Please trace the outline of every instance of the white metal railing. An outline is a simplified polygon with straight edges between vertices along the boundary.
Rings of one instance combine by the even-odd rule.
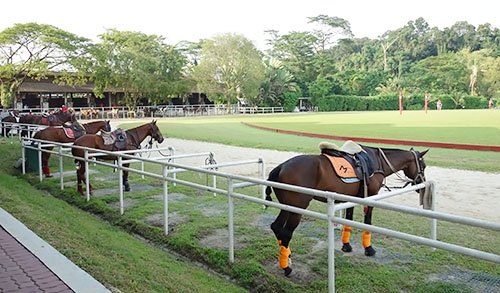
[[[89,162],[98,163],[90,158],[90,152],[94,157],[96,152],[100,154],[111,154],[118,157],[118,162],[114,164],[99,162],[99,164],[119,169],[121,213],[123,210],[123,191],[121,175],[124,170],[163,180],[164,233],[168,235],[168,182],[176,183],[202,190],[209,191],[228,196],[229,209],[228,214],[229,244],[229,261],[234,263],[234,207],[233,198],[237,198],[255,203],[289,211],[328,221],[328,266],[329,291],[334,293],[334,223],[344,224],[401,239],[490,261],[500,263],[500,255],[465,247],[436,240],[436,219],[493,230],[500,231],[500,224],[492,222],[430,210],[425,210],[387,203],[380,202],[381,199],[424,188],[430,188],[434,191],[434,182],[430,181],[396,191],[383,193],[369,198],[359,198],[335,193],[269,181],[262,179],[221,172],[210,168],[195,167],[171,162],[139,157],[130,154],[91,149],[82,147],[77,147],[85,150],[85,156],[84,161],[88,168]],[[335,211],[354,205],[372,206],[433,219],[431,226],[431,238],[427,238],[372,225],[351,221],[335,216]],[[326,198],[328,207],[326,214],[268,201],[263,198],[259,198],[235,192],[236,187],[254,185],[269,186],[314,196]],[[186,170],[228,179],[228,188],[224,189],[170,177],[168,175],[170,170]],[[123,161],[141,160],[145,163],[160,165],[162,170],[161,174],[154,173],[123,166]],[[38,150],[40,159],[43,144],[48,142],[26,138],[22,141],[35,141],[39,143],[37,148],[32,147],[29,143],[23,143],[23,160],[26,147]],[[54,153],[64,156],[61,145],[59,151]],[[344,204],[335,204],[336,200],[349,202]],[[433,202],[430,208],[434,208],[435,194],[432,194]],[[88,188],[87,184],[87,198],[89,200]],[[89,172],[87,168],[87,183]]]
[[[6,133],[8,129],[9,131],[9,136],[16,135],[20,138],[23,131],[26,131],[27,134],[30,138],[33,134],[33,133],[37,131],[49,127],[45,125],[31,124],[26,124],[14,122],[2,122],[0,126],[2,128],[2,132],[0,133]]]

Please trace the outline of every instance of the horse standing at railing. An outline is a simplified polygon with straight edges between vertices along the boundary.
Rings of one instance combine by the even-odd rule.
[[[76,122],[76,116],[70,111],[65,112],[59,111],[49,115],[43,116],[45,115],[39,115],[27,114],[20,117],[19,123],[26,124],[32,124],[52,126],[60,126],[67,122]]]
[[[164,139],[154,119],[152,122],[118,133],[118,135],[114,137],[114,141],[107,142],[104,136],[87,134],[77,139],[74,143],[75,146],[79,146],[110,151],[136,150],[140,148],[140,144],[149,136],[158,143],[162,143]],[[85,182],[85,164],[83,160],[79,160],[78,158],[84,158],[84,150],[79,148],[73,148],[72,153],[75,158],[75,163],[77,163],[77,184],[78,192],[83,195],[83,190],[82,183]],[[128,182],[128,171],[123,169],[123,183],[125,191],[130,191],[130,186]],[[98,156],[97,159],[114,161],[118,159],[114,155]],[[89,193],[92,194],[92,187],[89,183]],[[128,168],[130,164],[123,164],[124,167]]]
[[[51,126],[35,133],[33,138],[38,139],[63,143],[69,143],[73,142],[78,138],[86,134],[95,134],[101,131],[111,132],[111,127],[108,119],[103,121],[96,121],[88,123],[82,124],[78,123],[74,123],[69,126]],[[47,152],[42,152],[42,171],[45,177],[52,177],[49,166],[48,161],[51,154]],[[52,150],[54,147],[44,147],[45,150]]]
[[[360,146],[350,141],[349,146],[354,146],[348,152],[352,155],[361,153],[367,165],[372,165],[371,174],[364,176],[356,176],[356,172],[348,161],[335,158],[342,158],[344,146],[340,152],[328,151],[328,149],[340,149],[335,146],[331,147],[330,144],[320,144],[322,155],[300,155],[292,158],[280,164],[270,172],[268,180],[287,184],[359,197],[371,196],[377,194],[388,176],[402,170],[407,178],[407,184],[415,185],[425,181],[424,171],[426,166],[423,157],[428,150],[421,153],[412,149],[408,151],[405,150]],[[279,257],[279,264],[287,277],[292,271],[288,264],[290,253],[289,243],[295,230],[300,222],[302,215],[284,210],[281,211],[271,226],[280,246]],[[314,196],[273,187],[274,192],[280,203],[306,209],[313,198],[326,203],[326,198]],[[342,234],[342,251],[351,253],[352,249],[350,242],[351,227],[344,224]],[[365,250],[365,255],[374,256],[376,251],[371,247],[371,233],[363,230],[362,239],[362,244]],[[364,224],[371,224],[373,207],[367,206],[364,210]],[[346,219],[352,220],[354,207],[346,209]],[[271,186],[266,188],[267,199],[271,200]],[[344,178],[343,173],[352,173]],[[420,190],[421,196],[425,195],[424,190]],[[347,156],[348,160],[353,156]]]

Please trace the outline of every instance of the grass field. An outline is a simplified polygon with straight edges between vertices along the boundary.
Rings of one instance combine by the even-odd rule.
[[[405,111],[401,116],[398,111],[385,112],[347,112],[264,115],[241,115],[214,117],[199,117],[169,118],[160,120],[159,124],[166,138],[173,137],[222,143],[232,145],[300,152],[305,153],[318,153],[318,144],[325,139],[302,137],[293,135],[281,134],[251,128],[240,123],[245,122],[273,128],[345,136],[351,136],[444,142],[491,145],[500,146],[500,111],[482,110],[450,111],[429,111],[427,115],[422,111]],[[431,148],[426,158],[427,165],[462,169],[495,172],[500,172],[500,153],[458,150],[439,148]],[[400,145],[382,145],[366,143],[366,145],[408,149],[412,146]],[[126,128],[141,124],[138,122],[131,122],[121,125]],[[419,150],[426,149],[422,147],[414,147]],[[336,141],[338,145],[344,141]]]
[[[252,292],[325,292],[327,288],[327,271],[324,222],[305,217],[295,233],[291,244],[295,268],[302,268],[304,273],[294,278],[285,278],[276,266],[277,244],[268,226],[278,212],[274,209],[262,210],[258,205],[236,201],[236,263],[229,265],[227,248],[215,246],[206,239],[218,239],[223,244],[227,236],[227,198],[181,186],[169,186],[169,192],[174,195],[169,203],[172,231],[165,237],[158,220],[162,212],[162,204],[158,197],[161,193],[161,183],[152,179],[143,180],[137,175],[132,175],[130,180],[133,188],[140,184],[151,186],[150,190],[136,191],[124,194],[128,205],[124,216],[118,214],[116,184],[117,174],[103,167],[93,167],[98,173],[92,177],[95,189],[109,191],[86,202],[70,184],[64,191],[60,191],[57,178],[39,183],[36,175],[19,176],[11,167],[20,146],[14,139],[4,141],[0,141],[0,149],[7,158],[0,163],[0,203],[71,259],[89,271],[101,281],[124,292],[156,292],[175,291],[178,285],[192,284],[179,291],[187,292],[234,291],[239,289],[224,279],[230,278]],[[374,235],[373,243],[378,252],[378,258],[367,258],[362,253],[348,255],[336,251],[336,288],[338,292],[475,292],[482,279],[500,281],[500,268],[496,264],[440,250],[436,250],[381,235]],[[235,145],[314,153],[320,140],[263,131],[244,126],[239,122],[260,123],[269,127],[309,118],[300,124],[316,124],[337,113],[315,114],[301,114],[182,118],[162,119],[159,123],[166,137],[176,137],[219,142]],[[440,240],[499,254],[499,234],[439,221],[438,230]],[[427,160],[428,164],[497,171],[500,159],[495,153],[432,149]],[[378,225],[422,236],[429,236],[429,222],[420,218],[377,209],[373,221]],[[202,263],[225,278],[218,278],[174,256],[162,256],[164,249],[173,250],[191,260]],[[180,175],[184,179],[205,184],[205,177],[187,172]],[[354,230],[352,240],[355,249],[360,250],[360,231]],[[324,212],[325,205],[315,202],[309,209]],[[138,240],[123,231],[145,238],[150,244]],[[258,194],[254,187],[244,189],[246,194]],[[362,213],[358,208],[355,213],[355,220],[362,220]],[[66,170],[74,170],[72,162],[67,160]],[[358,113],[340,113],[354,119]],[[127,123],[121,126],[128,128],[140,122]],[[31,185],[48,192],[54,197],[34,189]],[[496,290],[499,286],[489,286],[486,290]],[[75,181],[74,175],[64,180]],[[81,210],[97,215],[97,219]],[[383,113],[366,113],[375,116]],[[226,188],[222,181],[220,188]]]

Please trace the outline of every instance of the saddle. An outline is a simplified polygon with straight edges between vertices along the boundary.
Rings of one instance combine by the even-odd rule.
[[[76,122],[72,124],[66,123],[63,124],[63,128],[65,135],[69,138],[78,138],[86,134],[86,130],[85,129],[80,123]]]
[[[346,183],[351,183],[363,181],[367,184],[368,180],[374,173],[374,164],[372,158],[362,148],[359,144],[349,140],[345,142],[343,146],[339,147],[335,144],[327,142],[323,142],[319,144],[321,154],[326,156],[330,161],[337,175]]]
[[[126,150],[127,146],[127,136],[126,131],[120,128],[117,129],[111,132],[101,131],[101,135],[104,141],[105,146],[106,145],[113,145],[113,149],[116,150]]]

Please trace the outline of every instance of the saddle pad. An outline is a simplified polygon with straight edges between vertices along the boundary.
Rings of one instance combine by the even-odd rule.
[[[325,154],[321,154],[327,157],[331,163],[333,168],[338,176],[342,178],[357,178],[355,171],[353,167],[347,160],[342,157],[338,157],[330,156]]]
[[[64,127],[62,128],[64,131],[65,135],[69,138],[73,139],[75,138],[75,134],[73,130],[74,129]]]

